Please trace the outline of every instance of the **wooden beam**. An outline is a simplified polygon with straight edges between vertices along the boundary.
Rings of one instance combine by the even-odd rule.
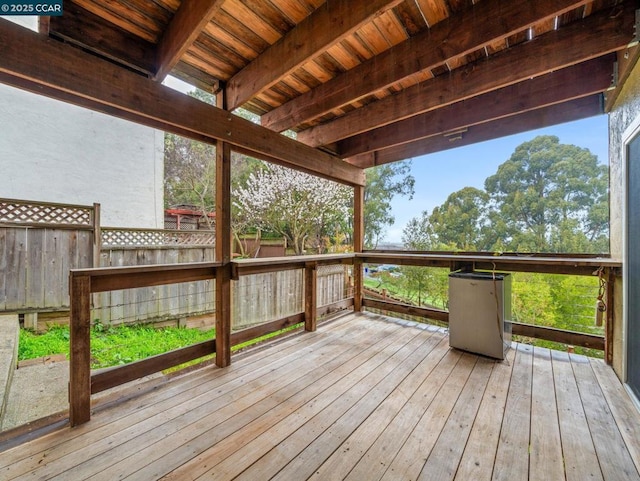
[[[232,252],[231,213],[231,151],[227,143],[219,141],[216,146],[216,214],[215,225],[216,233],[215,260],[225,265],[231,261]]]
[[[305,330],[309,332],[315,332],[317,328],[317,263],[313,262],[309,262],[305,265],[304,278],[305,289],[304,293],[305,319]]]
[[[219,139],[252,152],[256,156],[266,155],[280,160],[284,165],[350,185],[362,185],[364,181],[363,172],[333,156],[290,139],[244,119],[202,102],[72,47],[41,36],[0,18],[0,76],[5,83],[156,128],[212,143]]]
[[[333,0],[326,2],[247,66],[229,80],[227,87],[230,110],[239,107],[256,94],[270,87],[301,65],[311,60],[330,46],[337,43],[376,17],[399,4],[403,0]]]
[[[181,2],[179,7],[164,33],[158,44],[156,54],[156,65],[155,80],[162,81],[167,76],[180,60],[182,56],[193,43],[207,24],[219,10],[225,0],[190,0]]]
[[[277,131],[283,131],[310,119],[315,118],[360,98],[388,87],[416,73],[436,68],[451,59],[466,55],[493,42],[521,31],[538,22],[548,20],[586,4],[589,0],[538,0],[534,2],[527,0],[484,0],[474,6],[446,19],[430,28],[372,58],[262,116],[262,125]]]
[[[605,97],[605,112],[610,112],[613,108],[617,99],[621,92],[626,81],[640,58],[640,45],[637,44],[620,51],[617,54],[617,65],[615,83],[615,89],[608,92]]]
[[[397,313],[406,315],[415,316],[442,322],[448,323],[449,313],[440,309],[421,307],[391,301],[377,300],[369,298],[363,299],[363,306],[366,307],[381,310],[386,310]]]
[[[404,144],[375,152],[372,159],[371,153],[346,159],[359,167],[366,168],[450,149],[456,148],[549,126],[577,120],[597,115],[603,114],[602,95],[591,96],[501,119],[470,127],[454,140],[444,136],[431,137]]]
[[[353,235],[354,253],[362,253],[364,248],[364,203],[365,191],[364,187],[356,186],[354,190]],[[354,276],[354,311],[362,311],[363,292],[364,283],[362,262],[356,258],[354,262],[353,272]]]
[[[185,282],[192,282],[202,280],[209,280],[215,277],[216,271],[219,267],[218,263],[203,263],[161,265],[145,266],[132,266],[116,268],[106,268],[92,269],[88,271],[92,278],[91,288],[93,293],[104,292],[114,290],[156,286]],[[70,272],[82,271],[74,269]]]
[[[605,341],[603,336],[572,331],[568,331],[545,326],[537,326],[515,322],[511,322],[512,333],[516,335],[546,340],[559,343],[566,344],[594,349],[603,350],[605,346]],[[393,302],[376,300],[367,298],[363,301],[365,307],[435,320],[445,323],[449,323],[449,312],[435,309],[414,306]]]
[[[91,277],[87,275],[76,275],[72,273],[69,277],[70,307],[70,342],[69,393],[69,412],[71,426],[76,426],[89,421],[91,413],[91,403],[90,344],[91,300]]]
[[[562,255],[535,255],[526,257],[518,254],[494,255],[490,253],[463,253],[443,254],[435,252],[366,252],[361,254],[356,254],[356,258],[365,263],[376,264],[405,265],[425,267],[441,267],[454,269],[461,264],[466,265],[475,270],[481,270],[515,272],[533,272],[547,274],[562,274],[592,276],[594,271],[600,267],[618,269],[622,262],[614,260],[609,257],[588,257],[574,256],[570,254]]]
[[[231,336],[231,344],[233,346],[253,340],[263,336],[304,322],[304,313],[298,313],[279,319],[235,332]],[[279,335],[284,335],[284,333]]]
[[[105,369],[91,376],[91,393],[94,394],[161,371],[211,354],[215,352],[215,344],[214,340],[201,341],[202,342],[149,357],[124,365]]]
[[[115,25],[88,11],[70,0],[66,0],[64,4],[64,15],[60,16],[49,17],[48,35],[81,47],[148,75],[154,73],[155,46],[147,41],[129,33]]]
[[[494,55],[488,59],[472,63],[454,70],[448,75],[439,76],[408,88],[396,94],[354,110],[331,122],[314,127],[298,133],[298,140],[312,146],[321,146],[412,116],[453,103],[581,62],[614,52],[626,46],[632,38],[635,14],[635,1],[631,0],[621,5],[619,15],[611,16],[609,11],[599,12],[579,21]]]
[[[215,314],[216,336],[215,342],[216,362],[217,367],[227,367],[231,361],[231,315],[232,309],[231,280],[231,267],[230,263],[232,255],[231,242],[232,237],[231,230],[231,150],[228,143],[219,140],[216,145],[216,247],[215,252],[217,261],[224,265],[216,271],[215,298]],[[224,90],[217,94],[217,103],[222,109],[226,109],[226,100]]]
[[[341,157],[349,157],[386,148],[420,139],[462,130],[474,125],[499,119],[602,92],[611,86],[612,67],[615,56],[611,54],[496,90],[479,96],[419,115],[343,140],[338,143],[338,152]]]

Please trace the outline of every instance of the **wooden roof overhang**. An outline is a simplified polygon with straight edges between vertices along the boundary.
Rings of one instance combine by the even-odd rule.
[[[241,151],[352,185],[363,185],[362,168],[603,113],[610,107],[637,56],[636,0],[181,0],[65,0],[63,17],[42,18],[39,36],[0,20],[0,81],[204,141],[223,139]],[[210,92],[225,91],[228,111],[241,106],[261,116],[262,127],[164,87],[160,82],[170,74]],[[289,128],[297,133],[297,142],[279,134]]]

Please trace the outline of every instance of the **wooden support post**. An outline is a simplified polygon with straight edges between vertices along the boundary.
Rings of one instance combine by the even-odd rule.
[[[24,328],[27,329],[34,330],[32,331],[37,332],[38,328],[38,312],[27,312],[29,313],[24,313]]]
[[[305,264],[305,330],[311,332],[316,331],[317,325],[317,262],[309,262]]]
[[[70,421],[71,427],[90,421],[91,398],[90,347],[90,314],[91,278],[87,275],[76,276],[71,272],[69,285],[70,295],[70,377],[69,383]]]
[[[605,361],[608,365],[612,365],[613,361],[614,331],[614,325],[615,313],[614,309],[615,303],[615,297],[614,293],[615,285],[615,274],[614,269],[608,268],[605,271],[605,279],[607,280],[606,291],[606,304],[607,308],[606,312],[605,329],[605,353],[604,355]]]
[[[231,197],[231,153],[230,144],[219,141],[216,144],[216,261],[221,262],[222,266],[217,268],[216,273],[216,366],[225,367],[231,363],[231,305],[232,301],[231,294]],[[223,89],[217,96],[217,106],[221,108],[227,107]]]
[[[364,241],[364,187],[357,185],[354,189],[354,212],[353,233],[354,253],[360,253],[363,251]],[[354,269],[354,311],[362,311],[363,287],[363,275],[362,262],[357,256],[354,260],[353,271]]]

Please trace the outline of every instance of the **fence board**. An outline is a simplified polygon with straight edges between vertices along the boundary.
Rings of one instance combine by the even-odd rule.
[[[2,269],[0,271],[0,310],[60,310],[69,308],[68,273],[70,268],[82,268],[91,267],[89,258],[79,252],[91,248],[91,233],[83,230],[42,228],[36,227],[0,227],[0,252]]]
[[[7,282],[6,275],[8,268],[7,232],[7,229],[0,228],[0,310],[6,310],[7,296]]]
[[[151,321],[172,318],[180,318],[214,312],[214,280],[206,280],[132,289],[108,291],[99,294],[94,311],[94,317],[100,316],[101,322],[115,324]],[[173,246],[115,248],[103,250],[101,257],[102,267],[129,266],[205,262],[213,262],[215,254],[214,246],[202,247],[195,247],[183,245],[173,245]]]
[[[48,230],[39,230],[26,229],[26,257],[27,261],[25,267],[26,270],[25,275],[26,280],[25,291],[25,303],[33,303],[38,306],[46,306],[44,288],[44,278],[46,264],[44,260],[48,254],[46,251],[50,249],[48,242],[48,237],[53,237]]]

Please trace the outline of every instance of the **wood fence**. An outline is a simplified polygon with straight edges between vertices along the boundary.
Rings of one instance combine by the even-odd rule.
[[[65,204],[33,202],[9,199],[0,199],[0,311],[27,312],[42,310],[69,310],[68,274],[70,269],[92,267],[94,260],[94,237],[95,227],[99,222],[99,206],[84,206]]]
[[[113,325],[151,322],[177,324],[190,327],[205,327],[213,324],[215,280],[210,279],[177,284],[102,292],[93,296],[92,320]],[[103,228],[101,234],[100,261],[99,267],[114,267],[164,265],[183,263],[214,262],[215,258],[215,233],[208,231],[195,231]]]
[[[215,261],[215,232],[201,230],[195,231],[148,229],[99,228],[100,205],[84,206],[7,199],[0,199],[0,311],[18,312],[24,314],[26,327],[46,330],[46,321],[38,322],[38,313],[60,311],[55,323],[63,323],[69,307],[69,269],[183,264]],[[102,292],[92,295],[91,321],[114,325],[135,323],[176,324],[191,327],[212,327],[215,308],[215,279]],[[283,318],[304,311],[302,269],[245,276],[232,284],[239,300],[232,307],[233,329],[240,329],[270,320]],[[343,266],[323,266],[318,273],[318,302],[320,306],[329,305],[344,298],[348,283],[348,276]]]
[[[274,272],[260,273],[242,276],[232,284],[232,297],[234,301],[232,308],[232,329],[237,330],[304,312],[305,308],[304,303],[305,294],[304,269],[296,269]],[[350,284],[349,266],[343,265],[326,265],[319,266],[316,276],[316,303],[317,307],[332,305],[339,301],[352,297],[353,288]]]

